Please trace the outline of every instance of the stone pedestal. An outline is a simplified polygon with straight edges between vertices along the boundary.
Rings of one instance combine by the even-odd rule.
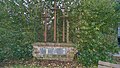
[[[73,60],[74,56],[77,51],[72,45],[73,44],[65,43],[34,43],[33,46],[33,56],[39,59],[55,60],[68,61],[69,61]]]

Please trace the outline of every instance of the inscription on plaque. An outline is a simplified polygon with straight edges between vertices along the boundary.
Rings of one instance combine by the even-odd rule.
[[[67,48],[40,48],[40,54],[43,55],[66,55],[68,50]]]
[[[40,53],[42,54],[46,54],[46,48],[40,48]]]

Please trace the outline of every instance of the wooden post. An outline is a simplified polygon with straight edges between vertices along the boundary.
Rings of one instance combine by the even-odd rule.
[[[47,10],[45,10],[45,28],[44,39],[45,43],[47,40]]]
[[[65,42],[65,18],[63,16],[63,42]],[[65,16],[64,12],[63,15],[64,16]]]
[[[59,28],[57,28],[57,43],[59,43]],[[58,23],[58,18],[57,18],[57,23]],[[57,16],[58,17],[58,16]]]
[[[65,13],[64,9],[65,11],[64,6],[64,2],[63,4],[63,10],[62,8],[63,12],[63,36],[62,34],[63,38],[63,42],[65,42]]]
[[[70,25],[69,27],[69,21],[67,19],[67,43],[69,43],[69,29]]]
[[[54,0],[54,42],[56,42],[56,0]]]

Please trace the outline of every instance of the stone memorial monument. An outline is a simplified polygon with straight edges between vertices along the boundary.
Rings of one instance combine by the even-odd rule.
[[[43,9],[43,13],[41,14],[43,23],[44,23],[44,32],[42,36],[44,36],[44,42],[37,42],[32,44],[33,46],[33,56],[39,59],[55,60],[60,60],[65,61],[69,60],[67,61],[73,60],[74,56],[77,51],[73,46],[73,45],[74,44],[70,43],[69,38],[69,23],[67,19],[68,17],[65,7],[66,7],[64,3],[64,0],[59,1],[57,0],[50,0],[52,1],[47,0],[43,0],[41,1],[42,3]],[[49,37],[48,35],[49,35],[48,31],[51,30],[54,32],[52,34],[54,35]],[[59,26],[60,25],[56,25],[61,23],[62,24],[62,28],[58,28]],[[48,39],[50,39],[52,36],[53,40],[51,43],[51,39],[49,42]],[[62,16],[59,16],[58,12],[61,12],[62,14]],[[51,28],[50,30],[50,26],[53,26],[52,30]],[[60,32],[62,36],[60,36],[59,35]],[[61,32],[58,30],[62,29]],[[61,37],[61,39],[59,38]]]

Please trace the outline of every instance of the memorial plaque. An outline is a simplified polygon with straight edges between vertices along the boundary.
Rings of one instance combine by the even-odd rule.
[[[46,54],[51,55],[66,55],[67,54],[67,50],[69,49],[66,48],[40,48],[40,54],[44,55],[48,55]]]
[[[54,48],[48,48],[48,54],[49,54],[53,55],[54,53]]]
[[[46,48],[40,48],[40,54],[44,54],[42,55],[46,54]]]
[[[65,48],[56,48],[57,55],[66,55],[67,49]]]

